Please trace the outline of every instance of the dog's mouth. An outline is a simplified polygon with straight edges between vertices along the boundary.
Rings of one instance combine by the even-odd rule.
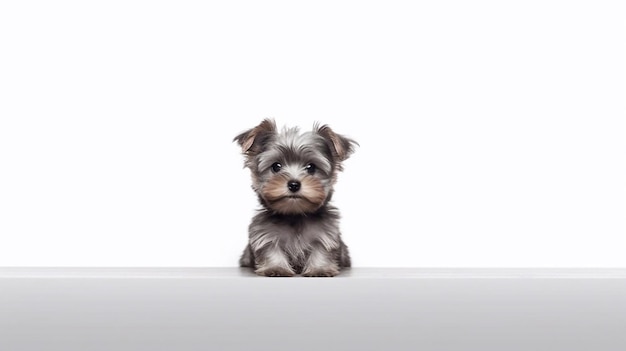
[[[304,196],[296,194],[289,194],[291,195],[287,195],[281,196],[277,198],[272,199],[268,199],[270,203],[275,203],[283,201],[291,200],[296,201],[304,201],[309,203],[314,204],[313,201],[312,201]]]
[[[265,205],[275,212],[285,214],[293,214],[300,215],[317,211],[323,204],[323,203],[302,194],[298,193],[283,193],[278,196],[272,197],[271,196],[263,198]]]
[[[298,201],[303,201],[311,203],[313,202],[309,199],[303,196],[293,194],[295,195],[287,195],[280,197],[277,201],[287,200]]]

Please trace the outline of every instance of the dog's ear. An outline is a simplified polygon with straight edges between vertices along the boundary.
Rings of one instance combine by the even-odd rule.
[[[257,154],[261,151],[264,144],[268,139],[272,135],[276,132],[276,125],[274,120],[270,119],[264,119],[259,125],[236,136],[233,140],[237,142],[241,147],[244,154],[249,155]]]
[[[334,159],[340,162],[345,160],[354,152],[355,148],[358,144],[357,142],[351,139],[336,133],[327,125],[320,126],[316,123],[314,126],[314,131],[318,134],[324,138],[332,153]]]

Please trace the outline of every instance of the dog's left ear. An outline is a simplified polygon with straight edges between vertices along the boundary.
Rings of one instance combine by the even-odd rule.
[[[324,125],[320,126],[316,124],[314,127],[314,131],[325,139],[332,153],[334,158],[339,162],[346,160],[354,151],[356,146],[360,145],[355,141],[342,135],[335,133],[328,125]]]
[[[244,154],[249,156],[257,154],[262,150],[264,144],[270,136],[276,132],[276,125],[274,119],[264,119],[259,125],[236,136],[233,140],[237,142],[242,147],[242,151]]]

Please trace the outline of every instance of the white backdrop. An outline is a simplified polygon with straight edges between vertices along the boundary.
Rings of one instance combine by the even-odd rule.
[[[257,204],[238,147],[230,141],[238,133],[257,124],[264,117],[275,117],[278,123],[310,128],[318,120],[357,140],[362,145],[348,162],[336,188],[335,202],[343,212],[342,228],[356,266],[596,266],[626,266],[626,234],[625,11],[619,2],[591,1],[497,1],[363,2],[225,1],[213,3],[181,1],[36,2],[11,0],[0,5],[0,266],[234,266],[247,240],[247,225]]]

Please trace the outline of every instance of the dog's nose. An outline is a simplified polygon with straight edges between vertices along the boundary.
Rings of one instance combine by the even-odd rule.
[[[289,190],[292,192],[296,192],[300,189],[301,185],[302,184],[298,181],[294,180],[290,180],[287,185]]]

